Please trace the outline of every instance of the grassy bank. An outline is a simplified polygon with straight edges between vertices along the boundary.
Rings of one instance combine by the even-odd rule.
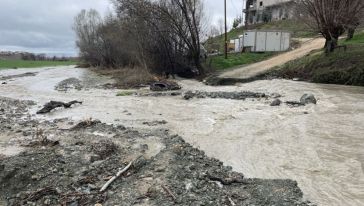
[[[349,45],[360,45],[364,46],[364,30],[362,31],[361,31],[354,36],[353,39],[346,41],[348,40],[342,40],[341,39],[340,44]]]
[[[269,52],[265,52],[267,53],[245,53],[239,54],[241,53],[235,54],[229,54],[228,59],[227,58],[226,60],[224,55],[218,56],[213,56],[208,58],[209,67],[216,70],[225,70],[227,69],[245,65],[265,60],[277,53]]]
[[[57,66],[61,66],[74,65],[78,63],[75,61],[34,61],[16,60],[0,60],[0,69],[19,68],[34,68],[38,67]]]
[[[327,55],[322,51],[318,51],[300,59],[289,62],[276,70],[272,71],[270,75],[272,75],[290,79],[295,78],[299,78],[303,80],[318,83],[338,84],[349,85],[364,86],[364,46],[354,42],[359,42],[358,37],[351,42],[349,41],[344,43],[348,45],[347,51],[343,51],[342,49],[338,49],[334,52],[328,55]]]

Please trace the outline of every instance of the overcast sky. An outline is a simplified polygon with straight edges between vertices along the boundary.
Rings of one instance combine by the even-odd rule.
[[[46,53],[50,55],[54,54],[57,55],[73,56],[77,54],[77,50],[75,46],[75,36],[72,30],[73,18],[83,9],[93,8],[104,14],[113,10],[110,0],[0,0],[0,50],[21,51],[27,51],[37,53]],[[224,15],[223,10],[224,0],[205,0],[206,13],[211,24],[215,24]],[[229,23],[235,17],[241,14],[243,6],[243,0],[227,0],[228,6],[228,15]]]

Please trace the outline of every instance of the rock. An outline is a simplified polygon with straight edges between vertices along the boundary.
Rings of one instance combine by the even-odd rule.
[[[280,99],[276,99],[269,105],[272,106],[280,106],[282,102]]]
[[[194,96],[193,92],[192,91],[188,91],[183,94],[183,98],[186,100],[192,99]]]
[[[180,90],[181,88],[182,87],[175,82],[169,81],[160,81],[158,82],[154,82],[150,84],[150,90],[155,91],[165,91],[176,90]]]
[[[4,85],[8,83],[6,82],[2,82],[3,83],[0,83]]]
[[[102,160],[102,158],[98,155],[94,154],[90,156],[90,161],[91,163]]]
[[[304,94],[301,98],[300,100],[301,104],[317,104],[317,101],[313,94]]]
[[[32,180],[36,180],[35,181],[40,179],[41,178],[37,175],[32,175],[31,178]]]

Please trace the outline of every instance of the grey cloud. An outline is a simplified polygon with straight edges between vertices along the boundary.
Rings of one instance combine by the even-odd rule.
[[[83,9],[93,8],[104,14],[108,11],[112,10],[112,6],[109,0],[0,0],[0,50],[22,50],[40,53],[54,53],[66,55],[73,55],[77,53],[75,46],[75,36],[72,27],[74,16]],[[224,15],[223,4],[224,0],[205,0],[205,7],[211,24],[215,24]],[[243,0],[227,0],[228,6],[228,17],[230,23],[232,19],[241,13]]]

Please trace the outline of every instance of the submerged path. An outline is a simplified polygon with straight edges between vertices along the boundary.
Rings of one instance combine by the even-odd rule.
[[[325,41],[323,38],[319,38],[313,39],[307,41],[302,44],[302,46],[296,49],[273,57],[267,60],[245,66],[235,69],[223,73],[218,77],[223,78],[248,79],[252,78],[273,68],[284,64],[290,61],[297,59],[306,55],[315,50],[323,48]]]
[[[364,205],[364,134],[364,87],[357,87],[316,84],[283,80],[259,81],[234,86],[214,87],[204,85],[196,81],[187,80],[179,81],[184,90],[219,91],[248,91],[270,93],[278,93],[282,95],[281,101],[298,100],[305,93],[312,93],[318,98],[318,104],[303,107],[291,108],[286,105],[275,107],[269,106],[271,99],[232,100],[224,99],[192,99],[187,101],[179,96],[148,97],[129,96],[117,97],[118,90],[88,89],[61,92],[54,90],[55,85],[68,78],[77,78],[87,85],[103,84],[109,81],[85,69],[74,69],[70,67],[61,67],[53,69],[34,69],[1,71],[0,76],[16,75],[27,72],[35,72],[36,76],[26,76],[8,80],[6,84],[0,86],[0,96],[37,101],[33,114],[45,103],[51,100],[64,101],[81,100],[84,104],[67,110],[58,110],[48,114],[34,117],[44,119],[71,118],[75,120],[81,120],[90,118],[99,119],[104,122],[145,129],[166,128],[172,133],[178,134],[191,144],[205,151],[208,156],[216,158],[251,178],[290,179],[296,180],[303,191],[307,199],[324,206],[339,206],[344,205],[355,206]],[[149,126],[143,123],[166,120],[166,125]],[[145,88],[139,92],[148,92]]]

